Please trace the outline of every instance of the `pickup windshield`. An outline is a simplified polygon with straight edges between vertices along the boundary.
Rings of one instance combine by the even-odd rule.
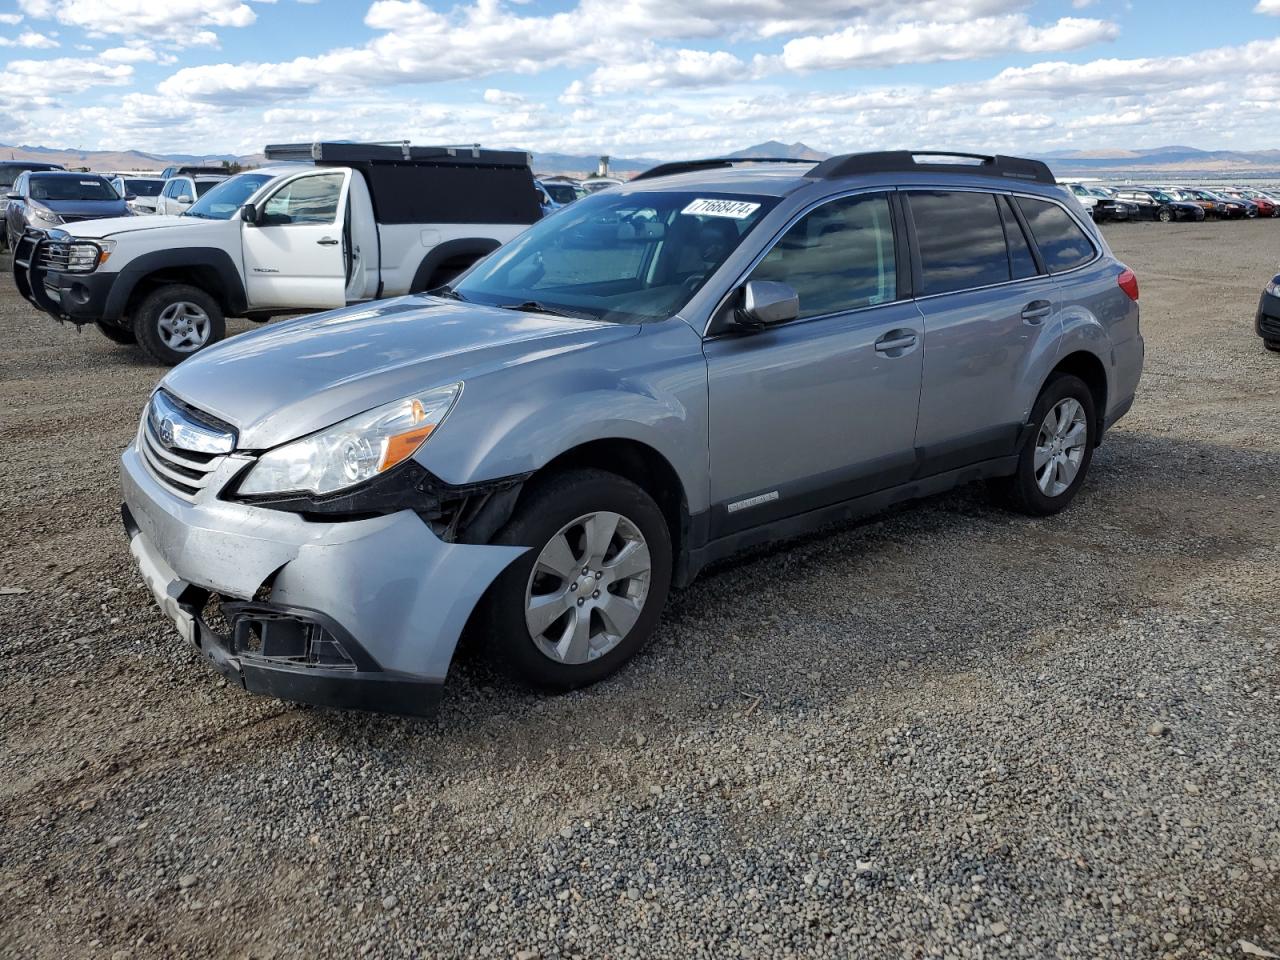
[[[530,309],[623,323],[663,319],[677,313],[725,261],[777,201],[773,197],[684,192],[627,192],[612,190],[590,196],[541,221],[487,259],[455,284],[452,292],[462,299],[495,306]]]
[[[243,173],[218,183],[206,192],[182,215],[209,219],[230,220],[244,203],[265,184],[274,178],[267,174]]]

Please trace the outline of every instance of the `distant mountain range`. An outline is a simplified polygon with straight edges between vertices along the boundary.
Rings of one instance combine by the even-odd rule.
[[[1249,176],[1280,175],[1280,149],[1252,151],[1204,150],[1188,146],[1172,145],[1127,151],[1109,150],[1061,150],[1030,155],[1046,160],[1057,174],[1077,175],[1082,174],[1129,176],[1145,173],[1174,172],[1185,174],[1231,172]],[[262,154],[156,154],[139,151],[99,151],[0,144],[0,160],[11,159],[53,162],[69,167],[87,167],[94,170],[159,170],[173,162],[218,164],[227,161],[247,166],[263,163]],[[586,176],[596,171],[600,154],[580,155],[557,153],[533,153],[533,167],[540,175],[563,174]],[[830,155],[799,142],[790,144],[773,140],[724,154],[736,158],[786,158],[822,160]],[[658,164],[661,159],[610,157],[609,173],[626,177]]]

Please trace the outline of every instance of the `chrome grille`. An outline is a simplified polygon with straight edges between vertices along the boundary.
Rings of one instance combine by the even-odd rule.
[[[226,454],[188,449],[195,445],[211,445],[229,452],[234,444],[235,435],[199,418],[159,390],[153,397],[142,419],[137,442],[137,451],[149,475],[172,493],[190,502],[194,502],[226,458]],[[181,446],[175,437],[185,438]]]
[[[41,269],[60,271],[67,269],[69,259],[69,249],[67,243],[45,242],[39,248],[36,266]]]

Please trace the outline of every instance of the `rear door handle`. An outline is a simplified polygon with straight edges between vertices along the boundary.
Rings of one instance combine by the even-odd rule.
[[[874,347],[877,352],[884,353],[893,353],[897,351],[904,351],[917,343],[917,335],[914,331],[903,329],[888,332],[876,341]]]
[[[337,245],[340,241],[336,239],[328,237],[324,237],[316,241],[319,245]]]
[[[1034,300],[1026,305],[1021,313],[1022,319],[1032,323],[1038,323],[1051,313],[1052,309],[1051,303],[1046,300]]]

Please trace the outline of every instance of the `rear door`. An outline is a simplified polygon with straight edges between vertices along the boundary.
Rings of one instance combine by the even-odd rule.
[[[1033,250],[1021,219],[1007,196],[978,191],[940,190],[908,193],[917,255],[919,307],[925,318],[923,383],[917,442],[923,475],[930,475],[1013,454],[1028,411],[1022,409],[1028,382],[1042,352],[1056,350],[1058,288]]]
[[[791,225],[746,278],[787,283],[799,294],[800,318],[755,332],[714,336],[704,344],[709,380],[709,436],[713,539],[905,482],[914,468],[913,445],[920,391],[922,319],[906,289],[906,247],[894,225],[894,203],[889,193],[864,193],[825,202]]]
[[[330,308],[346,305],[347,273],[343,238],[349,188],[350,170],[320,169],[284,181],[259,204],[259,223],[242,222],[244,272],[250,308],[257,309],[269,307]]]

